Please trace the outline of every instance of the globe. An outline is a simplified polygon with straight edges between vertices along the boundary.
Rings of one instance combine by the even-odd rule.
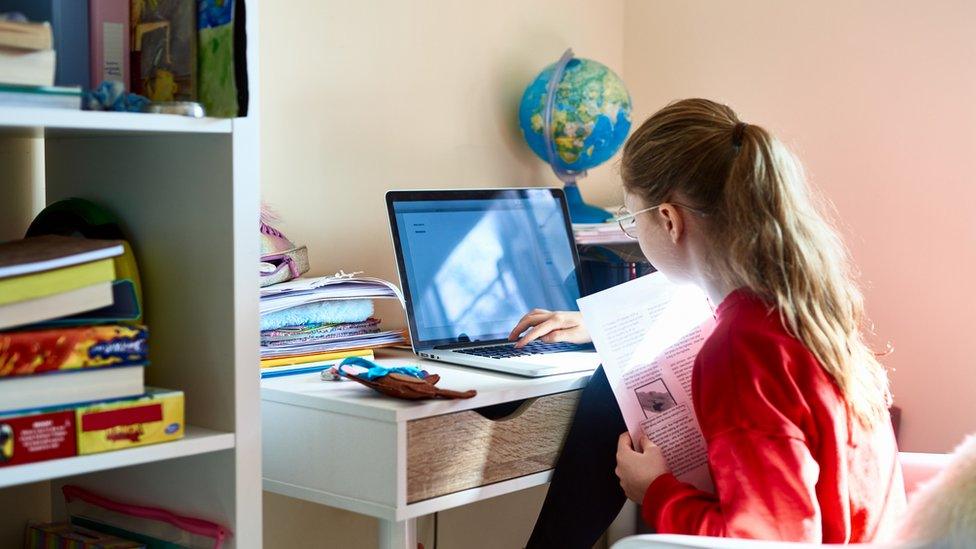
[[[549,165],[560,179],[567,184],[566,190],[570,203],[570,212],[574,222],[603,222],[610,216],[605,211],[583,204],[576,183],[586,172],[611,158],[625,142],[631,127],[631,98],[623,82],[611,69],[596,61],[573,57],[572,51],[568,50],[559,61],[543,69],[524,91],[519,108],[519,122],[522,133],[531,150]]]

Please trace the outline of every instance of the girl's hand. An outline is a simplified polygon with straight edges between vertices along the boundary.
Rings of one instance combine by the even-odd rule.
[[[570,311],[559,311],[555,312],[541,309],[534,309],[523,317],[509,335],[508,340],[513,341],[518,340],[514,348],[520,348],[532,341],[538,339],[547,343],[565,342],[582,344],[591,342],[590,336],[583,325],[581,313]]]
[[[642,433],[639,442],[640,450],[634,450],[629,432],[623,432],[618,439],[617,462],[615,473],[620,480],[620,484],[628,498],[638,504],[642,503],[645,495],[651,483],[661,475],[670,472],[660,448],[654,444]]]

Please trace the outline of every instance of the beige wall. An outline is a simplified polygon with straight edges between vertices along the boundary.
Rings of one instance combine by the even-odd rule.
[[[896,402],[904,409],[902,448],[917,451],[947,451],[966,433],[976,430],[976,362],[972,357],[972,285],[976,277],[976,77],[976,4],[967,0],[930,2],[898,0],[792,2],[753,0],[736,2],[627,0],[625,22],[624,74],[641,119],[672,99],[701,95],[731,104],[746,121],[768,126],[800,154],[814,183],[836,204],[848,243],[863,274],[868,311],[876,325],[878,347],[890,340],[896,351],[884,361],[892,369]]]
[[[261,2],[262,194],[285,219],[283,227],[291,239],[308,244],[313,275],[353,269],[396,281],[383,193],[394,188],[482,187],[558,184],[546,167],[525,146],[517,128],[517,104],[525,87],[546,64],[554,62],[566,47],[572,46],[578,55],[599,60],[619,72],[623,61],[623,1],[564,0],[426,1],[293,0],[286,9],[278,2]],[[309,539],[324,547],[375,547],[375,521],[266,494],[265,511],[266,547],[306,547]],[[544,491],[540,488],[441,514],[440,548],[516,547],[527,538]],[[584,185],[584,194],[603,204],[619,203],[611,167],[594,170]],[[387,305],[380,312],[392,324],[403,325],[402,315]]]
[[[594,58],[620,72],[623,58],[623,3],[585,0],[424,1],[375,1],[298,0],[283,9],[276,3],[262,2],[262,154],[263,196],[284,216],[288,237],[308,244],[313,273],[364,270],[373,275],[397,279],[384,202],[385,190],[404,188],[486,187],[559,184],[555,178],[524,144],[517,125],[517,106],[524,88],[545,65],[555,61],[568,45],[579,55]],[[607,165],[591,172],[583,192],[598,202],[618,203],[613,170]]]

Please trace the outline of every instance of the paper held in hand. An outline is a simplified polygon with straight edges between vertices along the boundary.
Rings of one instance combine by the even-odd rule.
[[[661,449],[673,474],[680,480],[710,491],[712,483],[708,467],[706,447],[693,406],[691,394],[692,370],[699,350],[715,326],[714,314],[704,294],[695,286],[675,285],[660,273],[654,273],[577,300],[584,323],[602,360],[604,369],[635,445],[642,430]]]

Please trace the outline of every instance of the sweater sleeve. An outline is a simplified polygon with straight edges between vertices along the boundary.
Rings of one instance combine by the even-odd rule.
[[[709,456],[716,493],[704,492],[679,481],[670,474],[662,475],[651,484],[644,497],[642,513],[644,520],[660,533],[671,533],[794,541],[821,542],[820,511],[815,491],[819,468],[811,456],[804,442],[790,437],[774,436],[743,430],[734,430],[722,434],[709,442]]]
[[[815,489],[821,468],[809,449],[805,426],[809,425],[809,409],[793,375],[801,352],[796,341],[777,337],[761,330],[739,327],[718,331],[700,352],[697,360],[692,391],[697,415],[708,447],[708,459],[716,493],[702,492],[667,475],[655,480],[645,494],[642,517],[659,532],[796,541],[820,542],[822,535],[821,509]]]

